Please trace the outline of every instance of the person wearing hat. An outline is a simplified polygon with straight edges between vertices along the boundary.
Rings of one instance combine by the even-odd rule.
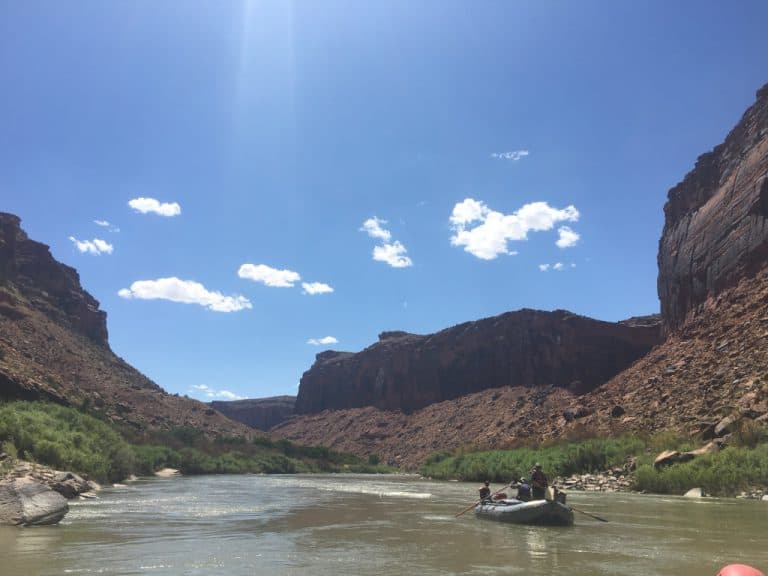
[[[479,490],[480,501],[484,502],[490,500],[491,491],[489,487],[489,481],[486,480],[483,485]]]
[[[548,481],[546,476],[542,470],[541,464],[537,462],[534,467],[533,471],[531,472],[532,500],[541,500],[545,498],[546,489],[548,485]]]
[[[531,498],[531,488],[526,479],[527,478],[520,478],[518,485],[516,499],[525,502],[529,501]]]

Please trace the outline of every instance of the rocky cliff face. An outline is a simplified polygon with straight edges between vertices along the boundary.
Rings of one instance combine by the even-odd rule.
[[[20,226],[20,219],[14,215],[0,212],[0,286],[13,285],[25,294],[31,305],[56,322],[67,325],[100,345],[108,347],[106,313],[99,309],[99,303],[81,287],[79,276],[76,270],[57,261],[53,258],[47,245],[30,240]],[[4,296],[0,296],[0,308],[9,309],[9,295],[6,291]]]
[[[293,414],[296,397],[292,396],[279,396],[267,398],[230,401],[216,401],[210,402],[211,407],[231,419],[245,424],[250,427],[265,431],[280,424]]]
[[[557,386],[583,393],[600,385],[641,357],[660,341],[659,323],[652,320],[645,325],[641,322],[627,324],[602,322],[564,311],[546,312],[531,310],[523,310],[456,326],[428,336],[422,336],[399,332],[382,332],[379,342],[356,354],[332,352],[318,354],[316,362],[302,377],[296,404],[296,414],[315,413],[323,410],[372,406],[385,410],[413,411],[428,405],[491,388],[506,386],[536,387]]]
[[[202,402],[170,395],[111,351],[107,339],[106,316],[95,299],[81,288],[77,271],[54,260],[47,246],[29,239],[21,229],[19,217],[0,212],[0,400],[21,399],[33,400],[42,399],[72,406],[88,408],[114,423],[127,426],[139,432],[149,428],[165,429],[182,426],[194,427],[212,434],[221,433],[243,435],[250,433],[246,427],[228,419]]]
[[[748,109],[738,124],[728,135],[724,142],[699,158],[694,168],[678,185],[671,189],[665,207],[665,225],[659,247],[658,260],[659,267],[658,288],[665,329],[669,333],[681,326],[687,316],[696,312],[707,299],[736,284],[740,279],[754,276],[768,261],[768,84],[758,91],[756,103]]]

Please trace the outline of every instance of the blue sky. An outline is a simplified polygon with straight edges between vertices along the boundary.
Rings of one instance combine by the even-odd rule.
[[[768,78],[764,24],[768,19],[765,1],[546,2],[358,1],[0,1],[0,210],[19,214],[30,237],[50,245],[55,258],[78,269],[83,284],[107,312],[112,349],[167,390],[205,400],[295,394],[300,377],[322,349],[361,351],[387,329],[430,333],[459,323],[522,308],[563,309],[610,321],[658,311],[656,255],[667,191],[691,169],[697,156],[721,142]]]

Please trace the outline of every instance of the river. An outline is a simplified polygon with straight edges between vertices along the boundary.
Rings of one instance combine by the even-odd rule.
[[[691,499],[629,494],[569,493],[569,504],[610,521],[603,523],[577,512],[574,527],[527,527],[476,519],[471,512],[454,518],[476,496],[476,484],[430,481],[411,476],[313,475],[271,476],[242,475],[149,479],[102,491],[98,499],[73,501],[70,512],[59,526],[28,528],[0,527],[0,572],[3,576],[80,574],[289,575],[437,575],[460,574],[489,575],[627,575],[714,576],[724,564],[746,563],[768,572],[768,503],[730,499]]]

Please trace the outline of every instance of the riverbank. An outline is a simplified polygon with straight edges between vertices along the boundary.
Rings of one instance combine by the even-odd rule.
[[[706,495],[760,499],[768,494],[768,441],[762,428],[751,436],[756,441],[750,445],[743,445],[735,434],[727,439],[730,444],[711,442],[702,448],[695,449],[690,439],[680,438],[667,434],[648,437],[595,438],[542,447],[455,453],[441,452],[430,457],[420,471],[424,477],[445,480],[505,482],[516,481],[529,474],[535,463],[540,463],[552,482],[566,490],[597,492],[628,492],[683,495],[696,488]]]

